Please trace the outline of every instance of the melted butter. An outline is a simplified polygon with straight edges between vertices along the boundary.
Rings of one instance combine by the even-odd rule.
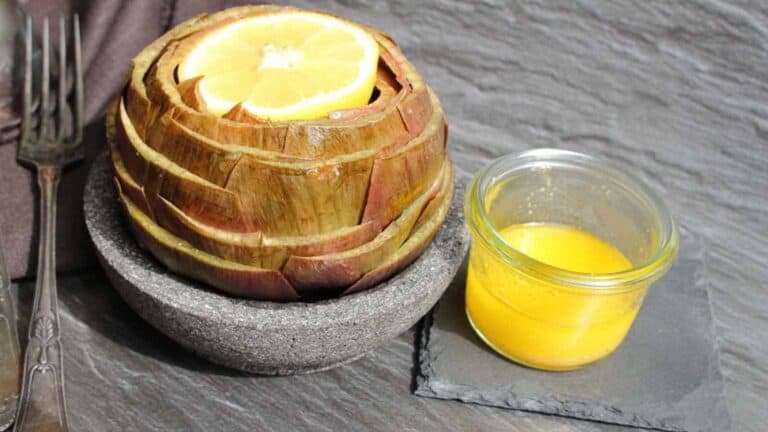
[[[639,309],[646,287],[621,292],[577,289],[534,277],[501,260],[484,245],[473,245],[468,272],[466,292],[466,310],[471,323],[482,338],[499,353],[517,362],[533,367],[552,370],[568,370],[596,361],[610,354],[623,340]],[[499,232],[510,246],[536,260],[561,269],[592,275],[620,272],[631,268],[632,264],[620,251],[610,244],[587,232],[574,227],[551,224],[523,224],[510,226]]]

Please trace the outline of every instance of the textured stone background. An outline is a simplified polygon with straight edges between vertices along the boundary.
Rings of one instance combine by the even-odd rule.
[[[493,157],[530,147],[554,146],[603,155],[630,166],[663,195],[680,222],[704,236],[708,252],[715,320],[721,334],[722,360],[734,431],[763,430],[768,426],[768,139],[768,3],[762,2],[704,0],[679,2],[659,1],[429,1],[301,2],[333,10],[391,31],[444,102],[451,126],[450,140],[457,165],[471,172]]]
[[[459,168],[470,173],[495,156],[536,146],[556,146],[602,155],[629,166],[663,194],[680,222],[704,237],[707,249],[715,319],[721,338],[723,371],[735,431],[764,431],[768,422],[768,211],[768,3],[715,0],[684,1],[424,1],[291,1],[297,5],[326,9],[382,28],[393,34],[442,99],[451,123],[450,149]],[[62,289],[68,387],[73,430],[344,430],[430,430],[597,431],[619,428],[411,396],[412,338],[410,333],[354,364],[319,375],[274,379],[240,377],[197,361],[148,328],[117,299],[99,275],[66,278]],[[207,8],[203,3],[185,2],[184,13]],[[26,284],[21,305],[31,302]]]

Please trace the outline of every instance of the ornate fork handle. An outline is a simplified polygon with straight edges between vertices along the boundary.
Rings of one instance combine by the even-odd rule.
[[[32,316],[29,329],[29,339],[25,354],[22,390],[20,395],[18,413],[14,431],[67,431],[67,425],[63,382],[62,355],[62,347],[60,339],[55,264],[56,208],[57,192],[61,169],[57,166],[39,166],[38,171],[38,183],[40,190],[40,237],[37,276],[37,283]]]

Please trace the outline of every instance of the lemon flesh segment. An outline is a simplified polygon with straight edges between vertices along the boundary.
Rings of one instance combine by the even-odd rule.
[[[376,81],[379,52],[378,44],[373,37],[360,27],[330,16],[307,12],[282,12],[245,18],[213,31],[197,44],[179,66],[178,75],[180,81],[200,77],[200,94],[209,112],[220,117],[238,104],[254,115],[274,121],[325,118],[329,112],[360,107],[368,103]]]

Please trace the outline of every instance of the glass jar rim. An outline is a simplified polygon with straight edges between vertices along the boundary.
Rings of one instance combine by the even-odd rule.
[[[465,212],[468,225],[486,245],[497,251],[505,261],[540,279],[571,287],[612,292],[630,289],[639,283],[649,280],[653,281],[665,273],[673,263],[679,247],[679,234],[676,224],[663,200],[641,180],[619,165],[604,159],[572,151],[550,148],[539,148],[497,158],[478,172],[469,187],[465,203]],[[660,240],[656,249],[642,263],[634,263],[631,268],[623,271],[596,275],[571,271],[544,263],[514,248],[505,241],[490,219],[481,189],[484,183],[497,184],[502,178],[488,178],[501,169],[506,173],[534,168],[556,169],[567,166],[598,172],[616,182],[637,199],[650,206],[660,232]]]

